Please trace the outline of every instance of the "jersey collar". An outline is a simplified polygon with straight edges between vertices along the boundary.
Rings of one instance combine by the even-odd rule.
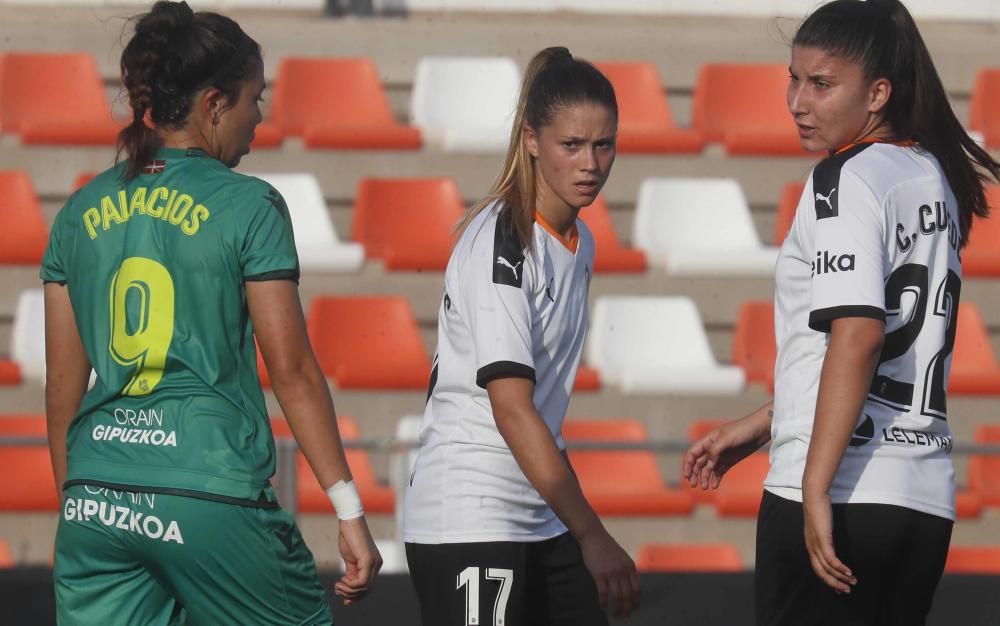
[[[561,235],[548,223],[540,213],[536,210],[534,214],[535,221],[558,241],[568,250],[574,255],[577,251],[579,240],[579,234],[576,224],[574,223],[567,238]]]
[[[834,156],[847,151],[859,145],[875,143],[885,143],[902,147],[911,147],[917,144],[912,140],[888,141],[882,138],[876,137],[867,137],[858,141],[846,145],[838,149],[834,152]]]
[[[161,147],[156,151],[155,159],[173,159],[189,157],[205,157],[209,156],[205,151],[200,148],[194,147],[184,148]]]

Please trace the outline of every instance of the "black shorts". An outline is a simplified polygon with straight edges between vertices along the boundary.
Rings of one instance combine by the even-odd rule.
[[[596,585],[584,565],[579,545],[568,532],[555,538],[538,542],[497,542],[430,544],[406,543],[406,553],[411,577],[419,600],[423,626],[607,626],[608,620],[600,607]]]
[[[838,594],[820,580],[813,571],[805,546],[802,503],[782,498],[765,491],[758,519],[757,532],[755,592],[757,626],[920,626],[925,624],[948,552],[953,521],[900,506],[880,504],[833,504],[834,547],[838,558],[850,568],[858,582],[849,594]]]

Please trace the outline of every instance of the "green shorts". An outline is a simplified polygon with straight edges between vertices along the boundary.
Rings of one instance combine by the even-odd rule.
[[[58,622],[62,626],[115,624],[216,626],[233,625],[332,625],[327,596],[318,578],[313,557],[304,542],[292,515],[281,509],[247,506],[174,495],[124,492],[77,484],[66,489],[55,547],[54,576]]]

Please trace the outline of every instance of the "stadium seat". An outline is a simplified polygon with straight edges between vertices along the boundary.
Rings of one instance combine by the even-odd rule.
[[[994,575],[1000,574],[1000,546],[958,546],[952,545],[949,550],[944,572],[950,574],[965,574]]]
[[[982,495],[970,489],[956,491],[956,516],[960,519],[972,519],[977,518],[982,514],[983,505]]]
[[[1000,248],[997,244],[1000,239],[1000,185],[988,185],[986,189],[987,202],[991,209],[990,217],[986,219],[974,217],[968,243],[961,255],[962,260],[963,274],[969,277],[986,277],[993,278],[1000,277]]]
[[[446,151],[469,152],[502,152],[507,148],[520,86],[520,73],[513,59],[502,57],[431,57],[419,59],[411,100],[410,111],[413,124],[421,128],[425,141],[440,146]]]
[[[649,450],[575,450],[570,447],[568,453],[571,464],[588,501],[598,514],[628,516],[653,515],[688,515],[692,510],[693,500],[690,494],[681,489],[668,489],[664,484],[653,452]],[[561,433],[568,446],[573,442],[629,443],[648,442],[648,436],[641,421],[632,419],[615,419],[596,421],[565,421]]]
[[[20,369],[16,362],[9,359],[0,359],[0,386],[8,386],[21,384],[22,380]]]
[[[283,197],[291,218],[301,268],[305,270],[328,271],[352,271],[360,268],[364,260],[364,252],[361,245],[342,241],[338,237],[318,182],[312,173],[268,173],[255,175],[276,187]]]
[[[13,568],[15,564],[12,552],[9,543],[5,540],[0,540],[0,569],[6,569]]]
[[[774,386],[774,371],[776,359],[776,349],[774,323],[774,306],[772,301],[748,301],[741,305],[736,322],[733,337],[731,359],[732,363],[743,368],[748,383],[762,383],[772,394]]]
[[[36,265],[40,264],[48,242],[48,228],[42,213],[42,209],[28,173],[20,170],[0,170],[0,213],[4,218],[4,227],[0,231],[0,264],[21,265]]]
[[[40,288],[23,290],[18,297],[12,329],[11,348],[11,360],[18,364],[21,376],[25,379],[41,383],[45,378],[44,292]]]
[[[581,363],[578,368],[573,388],[574,392],[592,392],[600,390],[601,384],[599,373],[596,369],[587,366]]]
[[[988,148],[995,149],[1000,148],[1000,68],[985,68],[978,72],[975,84],[970,98],[970,129],[980,133],[983,137]]]
[[[0,466],[5,467],[0,482],[0,512],[38,512],[57,511],[59,507],[58,499],[47,442],[41,441],[35,444],[0,445]],[[47,431],[45,417],[38,415],[0,415],[0,437],[36,437],[44,440]]]
[[[789,79],[787,66],[782,64],[710,64],[702,65],[696,82],[692,107],[693,126],[699,130],[707,142],[723,143],[728,154],[793,155],[809,155],[801,148],[795,124],[787,108],[786,96]]]
[[[718,515],[725,517],[753,517],[757,515],[763,493],[763,484],[770,467],[768,453],[765,449],[749,456],[728,470],[723,477],[718,489],[705,491],[699,487],[693,488],[687,483],[683,484],[692,491],[697,502],[714,503]],[[723,424],[723,420],[705,420],[692,423],[689,430],[689,437],[692,443],[702,438],[712,430]]]
[[[287,136],[301,135],[307,147],[351,149],[384,149],[403,150],[418,149],[421,145],[420,133],[415,129],[397,123],[391,112],[375,64],[368,58],[314,58],[286,57],[280,62],[275,81],[270,124],[260,127],[260,144],[274,143],[275,127]]]
[[[783,186],[778,205],[774,228],[774,244],[780,247],[788,233],[793,223],[798,204],[804,190],[805,182],[801,181],[797,181],[787,183]]]
[[[606,75],[614,87],[619,109],[617,148],[620,153],[701,153],[704,143],[698,130],[679,128],[675,125],[664,89],[656,66],[648,62],[600,62],[595,64],[600,71]]]
[[[346,458],[366,511],[376,513],[393,513],[395,505],[395,495],[392,489],[382,484],[377,480],[367,451],[362,448],[345,449]],[[296,471],[296,492],[298,513],[333,513],[333,508],[327,495],[318,482],[304,455],[300,451],[297,456]],[[360,439],[360,430],[354,418],[342,415],[337,418],[341,439],[345,442]],[[270,421],[274,438],[293,438],[292,433],[287,421],[282,417],[272,417]]]
[[[81,188],[87,184],[97,176],[97,172],[81,172],[75,177],[73,185],[73,191]]]
[[[427,389],[430,373],[430,363],[413,312],[407,299],[401,296],[337,297],[313,297],[308,316],[308,330],[317,358],[324,373],[342,389]]]
[[[25,144],[113,145],[123,124],[113,119],[102,81],[93,58],[85,53],[23,53],[9,52],[3,55],[0,76],[0,129],[4,134],[17,133]]]
[[[948,389],[949,393],[965,395],[1000,395],[1000,366],[993,352],[989,333],[981,314],[974,302],[961,302],[959,307],[956,336]]]
[[[981,497],[983,505],[990,507],[1000,507],[1000,455],[970,455],[968,465],[968,489]],[[1000,425],[981,425],[976,428],[974,435],[974,443],[980,445],[1000,446]]]
[[[364,246],[366,258],[380,258],[388,270],[445,270],[455,238],[453,230],[462,217],[465,207],[456,184],[449,178],[403,179],[382,179],[366,178],[359,183],[355,198],[352,223],[352,239]]]
[[[651,263],[666,268],[670,274],[677,276],[718,276],[722,275],[773,276],[779,248],[761,245],[745,196],[738,181],[733,179],[649,178],[641,183],[633,228],[633,244],[645,252]]]
[[[596,249],[593,272],[643,272],[646,268],[646,260],[645,255],[642,251],[627,247],[621,244],[616,234],[608,207],[603,197],[599,195],[592,204],[582,209],[579,216],[588,226],[594,238]]]
[[[642,544],[635,564],[640,572],[678,573],[689,572],[740,572],[746,569],[738,549],[733,544]]]
[[[625,393],[658,393],[719,395],[740,393],[744,385],[744,373],[739,367],[721,366],[716,363],[694,302],[687,297],[642,297],[605,296],[598,298],[594,306],[589,340],[586,349],[586,361],[599,371],[603,383],[618,385]]]

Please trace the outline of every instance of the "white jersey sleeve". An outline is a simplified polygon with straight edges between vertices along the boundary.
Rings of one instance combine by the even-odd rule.
[[[494,236],[483,233],[478,237],[468,260],[470,267],[458,296],[463,298],[464,310],[472,312],[467,318],[474,344],[477,371],[476,384],[483,388],[492,380],[503,377],[521,377],[535,382],[535,366],[532,354],[531,310],[528,294],[532,292],[534,276],[525,263],[525,254],[513,232],[507,232],[511,227],[502,219],[497,219]]]
[[[811,273],[811,304],[808,327],[820,332],[830,332],[832,320],[844,317],[867,317],[885,321],[884,280],[886,262],[885,237],[885,211],[872,189],[854,173],[838,168],[831,173],[838,176],[824,176],[825,161],[817,167],[812,178],[812,194],[815,201],[816,221]]]

